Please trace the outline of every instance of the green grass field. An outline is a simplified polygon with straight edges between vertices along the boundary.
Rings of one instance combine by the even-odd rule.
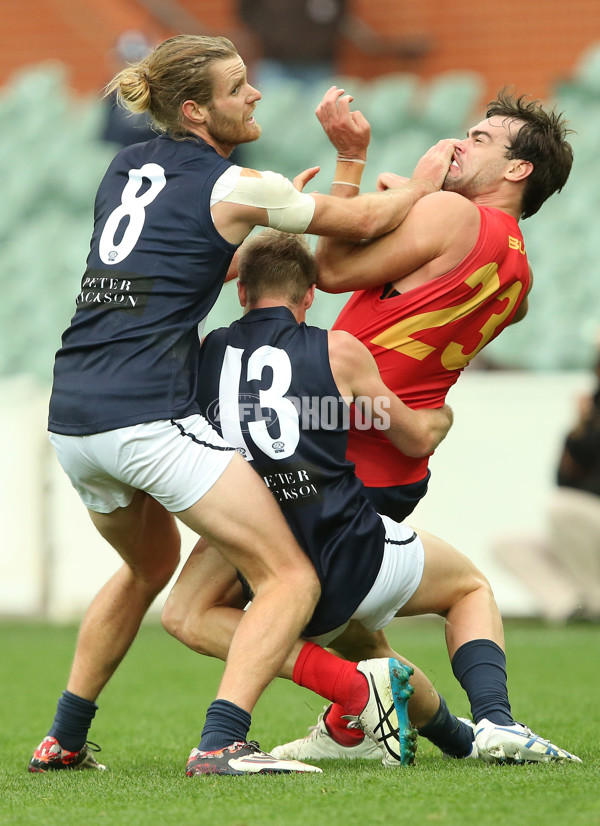
[[[349,826],[376,824],[442,824],[460,826],[516,823],[585,826],[600,824],[600,715],[598,709],[600,677],[600,627],[577,625],[553,630],[532,622],[514,622],[506,626],[510,693],[515,717],[583,758],[583,765],[487,766],[476,761],[445,761],[429,743],[421,739],[415,767],[388,770],[370,761],[344,762],[322,761],[323,775],[186,778],[183,770],[190,750],[198,742],[206,710],[217,688],[222,664],[190,653],[152,622],[145,625],[125,662],[103,694],[90,738],[103,746],[101,758],[110,767],[108,772],[69,772],[33,776],[25,771],[32,750],[46,733],[65,682],[77,629],[8,622],[0,624],[0,665],[2,676],[1,732],[4,746],[0,770],[0,823],[187,824]],[[322,709],[324,700],[279,679],[268,689],[254,712],[251,735],[264,749],[304,734]],[[396,648],[426,671],[457,714],[468,714],[466,698],[453,677],[446,657],[441,620],[395,621],[389,635]]]

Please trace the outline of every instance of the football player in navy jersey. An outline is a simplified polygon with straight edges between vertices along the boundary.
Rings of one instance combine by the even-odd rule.
[[[486,655],[490,646],[504,651],[503,625],[488,581],[470,560],[442,540],[376,513],[346,456],[349,420],[354,415],[358,426],[379,426],[396,448],[421,456],[428,440],[437,445],[450,425],[447,408],[415,411],[407,407],[387,388],[368,349],[346,331],[307,327],[303,320],[314,296],[317,268],[313,257],[297,236],[266,231],[246,242],[240,251],[238,288],[245,315],[229,327],[211,332],[202,343],[197,397],[204,413],[250,462],[279,503],[291,529],[318,571],[322,595],[302,637],[284,664],[282,675],[344,707],[347,719],[368,735],[360,744],[348,736],[345,757],[379,757],[385,766],[410,763],[414,755],[409,720],[444,752],[457,757],[478,757],[489,762],[580,761],[575,757],[512,720],[505,671],[500,673]],[[412,708],[398,701],[378,703],[383,712],[374,722],[368,701],[383,671],[397,672],[401,665],[396,657],[347,662],[320,647],[335,641],[351,619],[373,632],[384,628],[394,616],[410,616],[438,613],[446,617],[446,642],[451,659],[465,646],[473,652],[472,675],[464,682],[475,724],[457,721],[425,676],[419,672]],[[202,539],[194,549],[164,607],[163,622],[168,631],[194,650],[224,659],[244,605],[243,577]],[[299,759],[308,748],[313,759],[338,755],[324,716],[309,737],[272,750],[276,757]],[[502,713],[505,724],[498,725],[488,718]]]
[[[60,462],[86,507],[96,528],[122,557],[123,565],[96,596],[83,621],[66,691],[60,697],[53,725],[29,762],[29,771],[103,768],[86,744],[98,696],[132,643],[146,610],[177,568],[180,542],[175,515],[197,533],[207,537],[250,583],[256,599],[236,632],[215,703],[208,709],[200,751],[218,756],[198,762],[196,773],[231,772],[230,760],[239,761],[237,773],[311,771],[313,767],[273,760],[247,741],[251,710],[266,685],[278,672],[295,639],[310,618],[319,595],[318,578],[256,474],[200,414],[196,399],[198,332],[219,293],[236,248],[256,225],[277,227],[291,232],[334,233],[358,239],[384,233],[398,224],[415,200],[440,187],[454,149],[451,141],[442,141],[423,157],[403,192],[369,194],[350,202],[326,195],[302,193],[279,174],[239,168],[228,159],[235,146],[258,138],[261,130],[253,114],[261,94],[247,82],[245,65],[230,40],[184,35],[167,40],[142,60],[121,70],[106,88],[133,112],[149,114],[160,135],[155,139],[123,148],[111,163],[97,191],[90,251],[73,317],[56,357],[49,415],[50,437]],[[248,649],[256,658],[251,675],[244,669]],[[299,175],[302,183],[314,174],[315,168]]]

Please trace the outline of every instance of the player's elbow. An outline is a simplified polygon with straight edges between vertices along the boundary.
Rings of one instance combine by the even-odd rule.
[[[322,252],[317,248],[315,255],[318,270],[317,281],[317,287],[322,291],[333,294],[338,293],[345,292],[347,289],[342,280],[343,274],[327,254]]]
[[[430,456],[436,449],[443,438],[438,427],[433,427],[428,424],[422,424],[412,435],[403,451],[408,456],[412,458],[424,458]]]
[[[426,457],[432,453],[431,444],[430,440],[424,432],[420,431],[416,431],[407,432],[405,428],[395,433],[392,429],[385,434],[395,448],[408,457],[417,459]]]
[[[404,453],[411,458],[424,458],[430,456],[437,446],[437,442],[433,440],[429,434],[422,434],[410,440],[403,450]]]
[[[449,427],[445,427],[441,429],[438,427],[433,427],[435,428],[428,429],[422,436],[419,443],[420,452],[417,458],[421,458],[431,456],[448,434]]]
[[[322,272],[320,269],[317,279],[317,285],[318,289],[326,293],[335,294],[346,292],[348,290],[337,275],[332,271],[325,269]]]
[[[419,418],[413,441],[413,453],[409,454],[415,458],[423,458],[431,455],[447,435],[453,423],[453,411],[446,403],[442,408],[418,411]]]

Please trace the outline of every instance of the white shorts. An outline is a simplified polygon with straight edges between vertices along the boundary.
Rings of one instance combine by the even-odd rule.
[[[193,415],[179,420],[163,420],[130,426],[92,435],[76,436],[51,433],[49,437],[62,467],[87,508],[100,513],[109,513],[130,504],[136,490],[145,491],[171,512],[183,511],[200,499],[215,483],[225,470],[236,451],[233,447],[223,440],[202,415]]]
[[[417,590],[422,578],[424,566],[424,549],[421,540],[413,529],[403,523],[398,523],[386,516],[379,514],[385,526],[385,539],[384,552],[381,567],[372,588],[350,618],[358,621],[367,629],[373,631],[382,629],[391,621]],[[325,647],[343,632],[349,623],[346,623],[335,630],[310,639]]]

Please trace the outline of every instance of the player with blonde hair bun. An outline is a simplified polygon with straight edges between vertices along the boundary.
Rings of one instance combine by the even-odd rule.
[[[176,569],[181,544],[175,516],[197,533],[211,538],[222,554],[248,579],[257,598],[236,631],[217,696],[208,711],[201,744],[203,752],[221,754],[221,763],[208,762],[196,772],[229,772],[229,760],[239,760],[242,772],[314,771],[301,763],[273,760],[247,741],[252,709],[264,688],[278,672],[293,643],[313,612],[320,591],[316,573],[295,541],[278,508],[256,475],[200,414],[196,399],[198,333],[218,296],[237,247],[255,226],[270,226],[297,233],[335,234],[358,239],[382,234],[397,226],[417,199],[440,187],[454,149],[451,141],[443,141],[426,155],[403,192],[367,194],[352,202],[327,195],[302,193],[278,173],[241,168],[228,159],[235,147],[261,136],[254,111],[262,95],[248,83],[244,62],[229,39],[182,35],[164,41],[142,60],[123,69],[106,87],[134,112],[148,112],[161,135],[149,141],[128,146],[117,153],[100,184],[96,198],[91,246],[74,313],[56,356],[49,415],[50,438],[62,466],[83,501],[97,530],[120,555],[124,564],[95,597],[83,620],[66,691],[60,697],[53,725],[29,762],[29,771],[103,768],[86,744],[98,696],[129,649],[147,609]],[[248,649],[257,657],[251,674],[244,668]]]

